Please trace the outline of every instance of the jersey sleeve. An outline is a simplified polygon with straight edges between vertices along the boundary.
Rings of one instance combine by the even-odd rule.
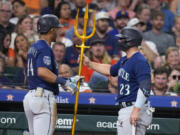
[[[135,63],[135,69],[134,67],[135,71],[135,74],[138,82],[141,82],[142,80],[151,79],[150,67],[147,61],[143,60],[144,61],[140,61],[137,63]]]
[[[120,63],[121,62],[117,62],[117,63],[111,66],[110,71],[110,75],[113,76],[117,76],[118,75],[118,71]]]
[[[36,59],[37,67],[37,68],[40,67],[45,67],[49,69],[53,68],[52,67],[52,61],[53,63],[50,50],[46,49],[41,49],[43,50],[40,50],[38,54]]]

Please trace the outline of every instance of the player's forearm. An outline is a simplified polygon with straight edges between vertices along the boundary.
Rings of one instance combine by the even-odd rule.
[[[89,63],[89,67],[96,71],[97,72],[102,73],[100,74],[110,75],[110,69],[111,65],[107,64],[102,64],[90,61],[92,62]]]
[[[38,76],[41,78],[45,81],[49,83],[55,83],[56,81],[57,76],[52,72],[46,68],[40,67],[42,68],[38,68]]]

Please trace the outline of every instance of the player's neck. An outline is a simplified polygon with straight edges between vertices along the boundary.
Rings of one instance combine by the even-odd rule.
[[[50,36],[46,35],[40,35],[40,40],[44,40],[49,44],[47,45],[51,45],[52,40],[51,40]]]
[[[132,57],[133,55],[139,51],[137,47],[133,47],[131,48],[130,48],[126,51],[127,57],[128,58]]]

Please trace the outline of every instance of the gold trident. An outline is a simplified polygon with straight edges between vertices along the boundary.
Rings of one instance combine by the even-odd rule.
[[[76,23],[74,27],[75,35],[79,38],[81,39],[82,43],[81,45],[77,45],[75,46],[81,48],[80,59],[79,66],[79,70],[78,75],[81,76],[82,67],[83,57],[84,49],[86,48],[90,48],[90,47],[85,45],[85,41],[93,36],[95,32],[96,28],[95,25],[96,27],[96,16],[95,14],[94,19],[93,30],[91,34],[87,36],[86,33],[87,26],[88,16],[88,5],[87,3],[86,7],[84,19],[84,24],[83,33],[81,36],[78,32],[77,28],[78,22],[78,20],[79,8],[76,16]],[[76,93],[76,97],[75,101],[74,112],[73,121],[72,130],[72,134],[70,135],[74,135],[76,122],[77,110],[78,106],[79,94],[80,84],[80,80],[77,84],[78,90]]]

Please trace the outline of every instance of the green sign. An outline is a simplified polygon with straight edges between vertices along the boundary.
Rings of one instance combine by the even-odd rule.
[[[78,115],[77,118],[76,131],[87,132],[97,132],[116,133],[117,123],[117,116],[112,116],[92,115]],[[166,118],[154,118],[151,124],[147,129],[147,133],[159,134],[170,135],[179,135],[180,133],[180,119]],[[14,129],[23,130],[28,128],[27,121],[24,113],[22,112],[0,112],[0,129]],[[71,129],[73,121],[73,115],[69,114],[58,114],[58,117],[56,123],[56,130],[71,131]]]

